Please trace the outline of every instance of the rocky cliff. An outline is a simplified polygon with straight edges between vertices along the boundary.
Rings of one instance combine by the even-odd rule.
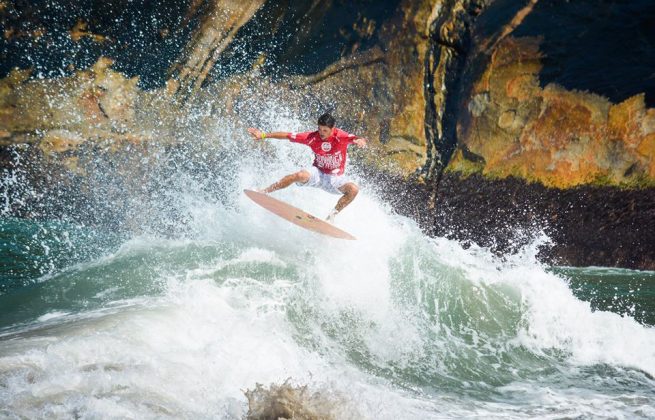
[[[3,183],[7,215],[44,216],[54,211],[50,198],[55,185],[59,195],[76,195],[81,184],[87,195],[104,183],[89,183],[100,161],[109,161],[117,173],[138,174],[116,182],[140,195],[154,165],[165,171],[160,155],[192,149],[192,139],[208,138],[216,120],[236,121],[237,128],[261,122],[251,104],[274,100],[311,124],[319,111],[332,110],[344,128],[371,138],[371,153],[354,156],[370,174],[388,182],[391,193],[411,191],[415,199],[394,201],[398,210],[416,218],[428,232],[506,250],[524,243],[538,231],[545,231],[554,243],[541,254],[544,259],[561,264],[655,268],[655,127],[653,63],[654,40],[648,29],[655,18],[655,9],[646,0],[627,4],[608,0],[583,2],[482,0],[401,0],[358,4],[336,0],[311,2],[221,1],[161,2],[155,7],[126,2],[122,7],[71,8],[62,0],[44,6],[4,3],[0,9],[4,28],[0,89],[0,137],[5,175],[19,170],[39,188],[22,189],[13,182]],[[584,19],[592,10],[598,19]]]
[[[455,119],[441,119],[451,130],[451,148],[440,146],[446,161],[440,178],[437,174],[434,216],[426,224],[435,227],[435,232],[503,249],[510,248],[523,241],[514,232],[527,232],[542,229],[552,240],[553,246],[542,249],[542,258],[559,263],[581,265],[615,265],[651,269],[655,250],[655,198],[653,170],[652,107],[655,91],[652,77],[643,68],[617,65],[635,60],[633,54],[638,54],[640,63],[654,63],[655,59],[646,46],[655,43],[644,31],[655,15],[655,9],[646,3],[625,5],[609,1],[600,3],[528,2],[521,5],[498,2],[491,3],[470,28],[471,46],[465,54],[466,68],[460,74],[460,84],[445,96],[452,99]],[[585,18],[590,11],[603,18],[591,21]],[[616,29],[610,36],[606,31],[610,28]],[[625,77],[637,77],[640,83]]]

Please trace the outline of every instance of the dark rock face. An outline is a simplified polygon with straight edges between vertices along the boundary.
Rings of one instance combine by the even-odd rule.
[[[591,0],[569,1],[541,1],[512,35],[518,37],[541,37],[540,49],[543,53],[543,67],[539,76],[542,87],[554,82],[569,90],[590,91],[603,96],[616,103],[643,92],[648,107],[655,106],[655,29],[655,2],[641,0],[622,2],[611,0]]]
[[[429,22],[429,43],[424,59],[424,86],[426,102],[425,115],[425,134],[427,146],[427,155],[426,164],[422,170],[422,174],[429,179],[436,178],[437,182],[453,152],[457,141],[456,133],[458,114],[459,93],[462,89],[462,78],[471,48],[471,34],[475,19],[488,2],[471,0],[443,2],[442,7],[436,8]]]
[[[0,8],[0,26],[3,30],[0,39],[0,77],[4,77],[15,67],[22,69],[32,68],[34,75],[47,78],[58,77],[89,68],[102,56],[112,58],[115,62],[114,69],[130,77],[140,76],[142,87],[149,88],[162,85],[167,77],[167,71],[171,61],[175,60],[197,24],[198,14],[202,11],[197,1],[173,0],[136,0],[90,1],[50,0],[46,1],[5,1]]]
[[[528,184],[519,179],[489,180],[476,175],[466,178],[446,173],[444,177],[437,196],[438,210],[434,216],[433,233],[461,240],[467,240],[502,251],[510,251],[536,235],[540,229],[550,237],[552,244],[544,247],[539,255],[544,261],[560,265],[587,266],[617,266],[638,269],[652,269],[655,265],[655,189],[637,190],[625,190],[614,187],[593,187],[585,186],[564,190],[548,188],[536,183]]]
[[[263,59],[262,66],[265,74],[277,77],[292,74],[310,75],[319,73],[337,61],[354,53],[368,50],[383,43],[383,26],[398,16],[400,0],[369,1],[355,2],[343,0],[331,1],[293,1],[287,2],[267,1],[239,31],[230,45],[213,70],[211,76],[215,81],[235,73],[248,71],[259,59]]]
[[[541,245],[537,257],[544,263],[569,266],[614,266],[651,271],[655,266],[655,189],[627,190],[614,187],[595,187],[583,186],[566,190],[551,188],[514,178],[490,180],[479,175],[464,177],[447,171],[443,176],[432,207],[429,205],[430,193],[424,184],[409,182],[399,177],[369,170],[366,174],[385,187],[376,191],[400,213],[415,220],[428,235],[444,237],[489,248],[500,255],[515,252],[539,238],[543,232],[550,240]]]

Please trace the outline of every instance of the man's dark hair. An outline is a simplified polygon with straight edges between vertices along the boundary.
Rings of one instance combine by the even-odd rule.
[[[318,124],[332,128],[335,126],[335,118],[329,113],[324,113],[324,114],[320,116],[318,120]]]

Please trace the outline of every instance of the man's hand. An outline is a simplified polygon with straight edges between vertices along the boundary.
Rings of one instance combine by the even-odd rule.
[[[363,148],[367,147],[367,144],[368,140],[360,137],[353,140],[353,143],[357,145],[359,148]]]
[[[262,140],[262,131],[256,128],[248,128],[247,130],[250,135],[256,140]]]

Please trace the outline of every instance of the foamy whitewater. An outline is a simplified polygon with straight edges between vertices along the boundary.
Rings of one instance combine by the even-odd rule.
[[[223,187],[220,199],[209,196],[181,173],[177,178],[175,205],[184,214],[185,234],[164,236],[144,231],[87,257],[51,268],[0,296],[0,418],[244,418],[249,410],[245,390],[285,383],[306,387],[322,416],[341,419],[512,418],[655,418],[655,330],[628,316],[593,310],[590,304],[575,297],[565,276],[552,273],[534,260],[540,239],[517,255],[499,258],[482,248],[463,249],[456,241],[425,237],[411,220],[398,216],[377,199],[366,179],[356,178],[363,192],[337,219],[337,225],[359,238],[356,242],[332,239],[298,228],[260,208],[241,193],[243,188],[261,187],[310,162],[309,149],[282,141],[243,152],[232,183]],[[11,236],[20,248],[20,229],[36,229],[28,253],[51,243],[38,238],[53,237],[62,249],[89,247],[112,233],[60,224],[29,227],[30,222],[3,219],[5,237]],[[292,187],[273,195],[324,218],[338,198],[319,190]],[[301,123],[284,119],[275,129],[302,129]],[[244,134],[229,133],[235,142],[250,142]]]

